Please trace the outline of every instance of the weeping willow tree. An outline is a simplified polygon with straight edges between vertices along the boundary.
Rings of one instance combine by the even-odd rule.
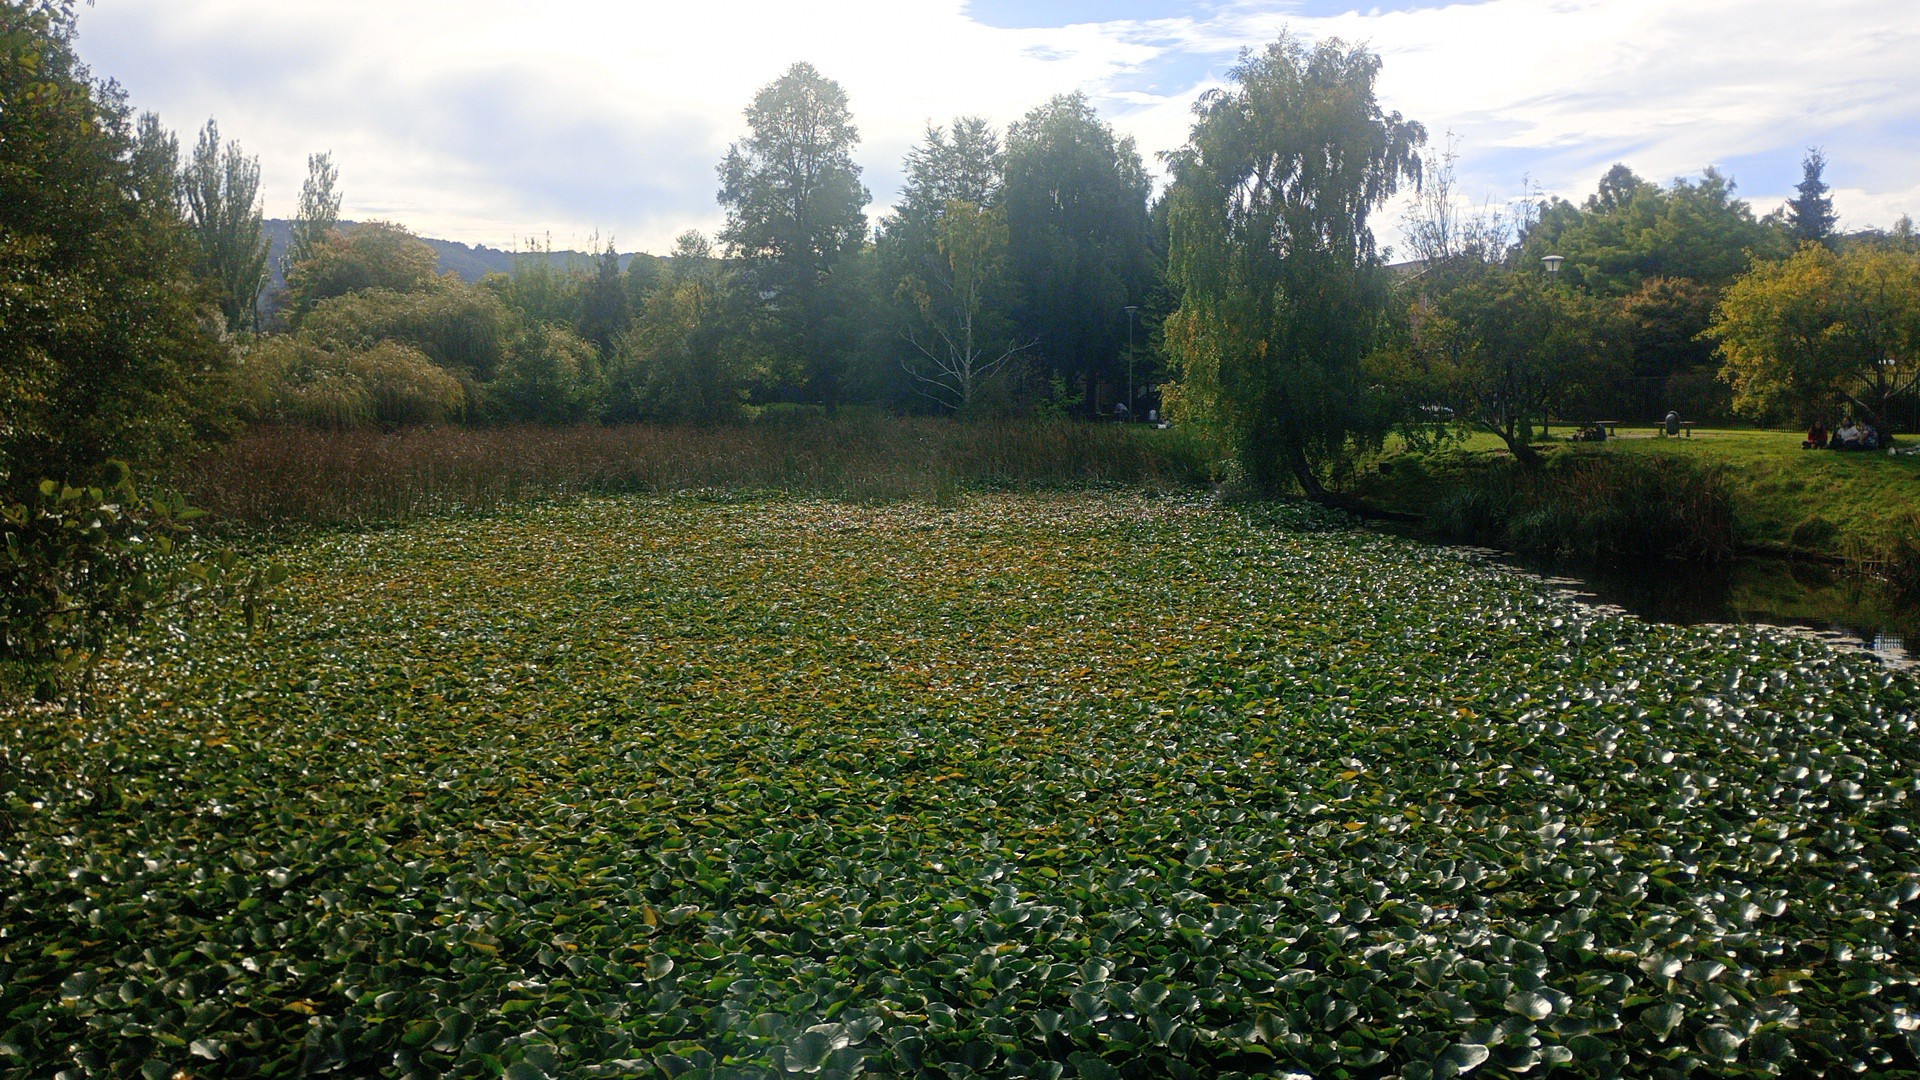
[[[1309,47],[1286,34],[1259,53],[1244,52],[1227,86],[1201,98],[1189,142],[1170,158],[1174,181],[1170,189],[1171,272],[1183,300],[1166,325],[1166,340],[1180,373],[1168,407],[1217,430],[1228,440],[1249,482],[1263,494],[1280,490],[1290,479],[1316,500],[1327,500],[1326,480],[1356,447],[1380,441],[1389,416],[1381,397],[1367,387],[1361,368],[1385,301],[1384,282],[1367,217],[1408,181],[1418,183],[1424,128],[1380,108],[1374,94],[1379,57],[1333,38]]]

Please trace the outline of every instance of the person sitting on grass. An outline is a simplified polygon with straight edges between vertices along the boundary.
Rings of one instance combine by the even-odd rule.
[[[1802,445],[1804,449],[1823,449],[1828,446],[1829,434],[1824,424],[1816,419],[1809,430],[1807,436]]]
[[[1833,449],[1843,451],[1859,449],[1861,434],[1860,430],[1850,418],[1843,426],[1836,431],[1830,445]]]
[[[1869,423],[1861,423],[1860,428],[1859,449],[1866,450],[1876,450],[1880,448],[1881,439],[1877,430]]]

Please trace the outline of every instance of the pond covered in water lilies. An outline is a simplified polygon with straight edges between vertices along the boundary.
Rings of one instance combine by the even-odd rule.
[[[602,499],[311,541],[283,552],[296,574],[276,623],[250,642],[226,627],[181,639],[158,634],[119,666],[85,714],[41,708],[8,713],[0,843],[0,1075],[242,1074],[611,1075],[1440,1076],[1556,1068],[1563,1075],[1797,1074],[1914,1069],[1920,1019],[1915,681],[1864,656],[1757,629],[1666,626],[1583,607],[1535,578],[1451,551],[1353,529],[1303,507],[1221,508],[1195,499],[1103,495],[970,497],[954,507],[674,498]]]

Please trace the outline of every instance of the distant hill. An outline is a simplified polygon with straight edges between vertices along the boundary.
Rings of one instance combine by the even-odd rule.
[[[515,260],[534,256],[483,246],[472,246],[457,242],[427,237],[419,238],[438,253],[440,272],[454,272],[469,283],[476,282],[490,272],[511,273]],[[270,242],[269,261],[270,272],[269,293],[284,285],[282,261],[289,242],[291,222],[285,219],[265,219],[264,230]],[[590,253],[568,250],[545,253],[548,260],[556,269],[588,265],[593,257]],[[620,264],[623,271],[634,257],[633,253],[619,254]],[[342,221],[341,227],[349,227],[356,223]]]

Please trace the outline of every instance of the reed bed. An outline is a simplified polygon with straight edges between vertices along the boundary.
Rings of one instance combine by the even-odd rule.
[[[1176,488],[1205,481],[1205,454],[1195,441],[1173,431],[1062,421],[956,422],[930,418],[844,415],[789,418],[715,427],[625,426],[454,428],[412,428],[386,432],[263,426],[191,460],[168,481],[225,528],[272,533],[406,521],[443,513],[482,512],[517,502],[582,494],[709,491],[718,495],[767,490],[862,500],[948,499],[967,489],[1032,490],[1109,486]]]

